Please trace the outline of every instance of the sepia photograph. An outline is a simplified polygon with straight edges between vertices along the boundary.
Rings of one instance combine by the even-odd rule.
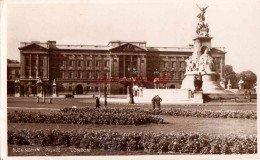
[[[1,82],[1,158],[5,159],[47,157],[54,159],[62,157],[70,159],[74,157],[98,159],[102,156],[120,158],[166,158],[170,159],[201,156],[205,159],[209,156],[219,159],[226,156],[242,159],[259,158],[257,147],[257,81],[260,47],[260,0],[254,0],[220,0],[216,1],[194,0],[150,0],[135,0],[65,1],[61,0],[53,1],[8,0],[1,3]]]

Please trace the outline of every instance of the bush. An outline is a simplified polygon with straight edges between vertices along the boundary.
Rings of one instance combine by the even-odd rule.
[[[242,110],[234,111],[227,111],[223,110],[219,111],[203,110],[192,110],[188,109],[172,108],[173,109],[155,110],[149,110],[150,113],[154,115],[165,115],[180,116],[191,117],[210,118],[234,118],[253,119],[257,119],[257,115],[256,111],[240,111]]]
[[[45,113],[37,112],[28,112],[20,111],[8,112],[8,121],[12,123],[50,123],[73,124],[105,124],[126,125],[139,125],[151,123],[163,123],[163,119],[146,111],[139,109],[105,109],[85,108],[79,109],[65,108],[58,112]]]
[[[167,134],[141,133],[143,132],[135,133],[134,132],[121,134],[117,132],[107,131],[93,131],[89,132],[86,130],[76,131],[44,130],[23,130],[19,131],[8,131],[8,145],[25,145],[48,146],[73,146],[77,148],[92,149],[96,149],[126,151],[135,151],[156,152],[160,153],[164,152],[173,153],[182,153],[205,154],[253,154],[257,153],[257,139],[256,135],[248,136],[227,135],[225,136],[216,136],[194,133],[188,133]]]

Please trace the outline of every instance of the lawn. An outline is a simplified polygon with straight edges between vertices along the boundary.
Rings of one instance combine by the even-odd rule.
[[[252,135],[257,133],[257,120],[226,118],[207,118],[185,117],[179,117],[164,115],[160,115],[164,120],[164,124],[148,124],[136,126],[132,125],[94,125],[90,124],[86,125],[72,124],[47,124],[25,123],[8,123],[8,130],[37,129],[35,130],[44,129],[76,130],[86,129],[90,131],[93,130],[109,130],[116,131],[120,133],[139,132],[169,133],[192,132],[215,135],[225,135],[229,134],[240,135]],[[94,99],[53,99],[53,104],[48,104],[48,100],[47,103],[41,103],[37,104],[35,98],[10,98],[8,101],[8,112],[22,109],[25,111],[50,112],[55,112],[62,108],[74,106],[80,107],[95,107]],[[148,154],[143,152],[110,151],[98,150],[94,150],[90,152],[86,151],[78,152],[73,150],[73,148],[59,146],[61,152],[50,151],[55,149],[55,147],[48,147],[46,152],[46,147],[42,149],[42,152],[15,152],[17,148],[23,149],[27,148],[35,148],[32,146],[16,146],[8,145],[9,156],[34,155],[84,155],[99,155],[144,154]],[[203,109],[215,111],[222,110],[251,110],[256,111],[256,104],[240,105],[242,104],[226,105],[223,102],[223,105],[193,105],[189,106],[181,105],[163,105],[162,108],[174,108],[197,109]],[[109,107],[114,108],[121,107],[150,109],[151,105],[147,104],[139,105],[109,104]],[[57,109],[55,110],[49,110],[51,109]],[[36,109],[41,108],[43,109]]]
[[[8,108],[8,110],[21,108],[39,108],[54,109],[59,110],[60,108],[73,107],[71,106],[84,107],[95,107],[95,100],[93,99],[78,99],[74,98],[66,99],[53,99],[51,104],[48,103],[48,100],[46,100],[46,103],[36,103],[36,98],[9,98],[7,102]],[[251,110],[256,111],[256,107],[257,105],[253,103],[244,105],[246,104],[233,103],[232,105],[228,103],[228,104],[224,103],[216,104],[218,105],[211,103],[213,104],[193,105],[162,105],[162,108],[174,108],[195,109],[203,109],[215,111],[222,110]],[[150,109],[153,107],[149,104],[144,104],[132,105],[116,103],[112,103],[114,104],[108,104],[108,107],[113,108],[123,107],[132,108],[137,108]],[[104,106],[101,102],[101,107],[105,107]],[[12,107],[16,107],[14,108],[12,109]],[[39,111],[38,109],[35,110]]]

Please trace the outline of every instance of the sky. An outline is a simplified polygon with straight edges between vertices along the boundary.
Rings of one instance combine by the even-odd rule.
[[[210,29],[209,33],[213,37],[212,42],[212,47],[225,47],[226,53],[226,64],[233,66],[235,72],[250,70],[256,73],[257,67],[260,63],[260,0],[214,0],[177,0],[173,1],[159,0],[152,0],[148,1],[144,0],[119,1],[115,0],[107,1],[72,1],[68,2],[63,1],[47,1],[47,3],[25,2],[20,0],[7,3],[7,57],[11,59],[15,59],[19,60],[19,48],[20,42],[56,40],[57,44],[80,45],[107,45],[109,41],[114,40],[141,41],[147,41],[147,46],[162,47],[186,47],[193,42],[198,21],[197,15],[199,11],[197,4],[203,7],[208,6],[205,16]]]

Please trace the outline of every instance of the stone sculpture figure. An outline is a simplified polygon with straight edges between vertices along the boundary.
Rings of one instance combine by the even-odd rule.
[[[200,67],[199,69],[200,71],[211,72],[214,70],[214,61],[213,63],[214,59],[210,56],[209,52],[209,48],[206,48],[204,52],[200,58],[199,63],[199,67]]]
[[[198,17],[200,22],[203,22],[205,19],[205,14],[206,10],[208,7],[208,6],[204,8],[200,7],[197,5],[197,6],[200,10],[201,12],[196,16]]]

